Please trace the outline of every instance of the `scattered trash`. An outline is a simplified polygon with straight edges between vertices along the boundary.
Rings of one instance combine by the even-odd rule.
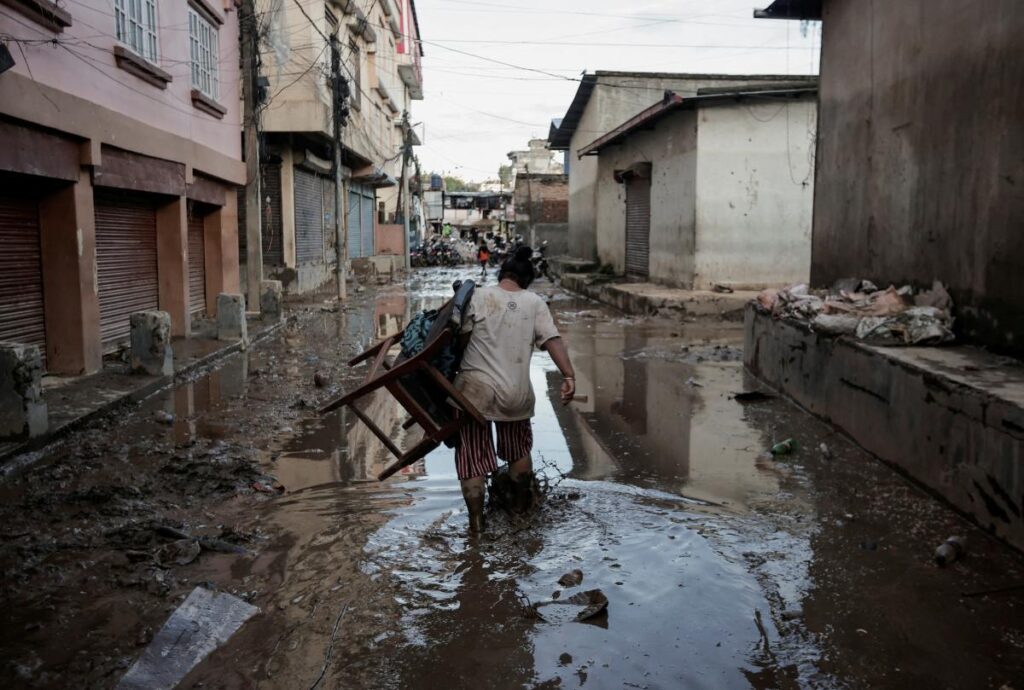
[[[259,493],[269,494],[273,495],[285,493],[285,487],[277,482],[273,484],[262,481],[258,481],[250,483],[250,488]]]
[[[823,442],[819,446],[819,451],[822,456],[826,459],[832,459],[834,456],[832,451],[827,444]]]
[[[770,289],[762,291],[754,301],[760,308],[778,318],[788,318],[806,322],[815,332],[831,336],[851,336],[866,341],[897,345],[933,345],[953,341],[952,299],[941,282],[935,281],[930,289],[917,291],[908,285],[898,288],[891,285],[882,291],[868,280],[844,279],[836,282],[831,290],[810,291],[803,283],[780,290]]]
[[[801,618],[803,614],[802,610],[798,608],[788,609],[781,612],[780,617],[785,621],[790,621],[795,620]]]
[[[887,317],[870,317],[861,319],[856,328],[856,336],[863,340],[884,340],[906,345],[932,345],[952,341],[954,337],[952,330],[952,318],[948,312],[934,307],[912,307],[901,313]]]
[[[703,387],[703,384],[699,383],[694,377],[689,377],[686,384],[692,387]]]
[[[172,414],[164,410],[156,410],[153,416],[155,420],[159,423],[169,425],[173,424],[175,420],[175,416]]]
[[[595,589],[578,593],[568,598],[535,604],[532,612],[543,621],[551,623],[562,623],[574,621],[583,621],[593,618],[607,609],[608,599],[600,589]]]
[[[782,455],[789,455],[797,449],[797,443],[791,438],[790,438],[773,445],[770,450],[771,455],[775,456]]]
[[[712,291],[718,293],[724,293],[728,294],[734,292],[734,289],[726,285],[719,283],[715,283],[712,288]]]
[[[199,555],[202,550],[200,544],[194,539],[184,538],[165,544],[158,549],[155,555],[155,559],[158,565],[165,568],[169,568],[175,565],[186,565],[194,561]]]
[[[774,398],[774,396],[760,391],[747,391],[743,392],[737,393],[732,397],[738,402],[743,403],[755,403],[770,400]]]
[[[169,567],[173,554],[178,553],[185,555],[194,553],[190,559],[184,562],[177,562],[178,565],[184,565],[195,559],[199,554],[200,549],[210,551],[245,555],[249,553],[244,547],[231,543],[219,538],[204,536],[193,536],[182,530],[168,526],[157,526],[154,531],[159,535],[176,540],[172,544],[164,545],[157,554],[157,562],[165,567]],[[185,545],[195,544],[194,548]]]
[[[259,609],[230,594],[213,592],[197,586],[171,615],[137,660],[122,678],[116,687],[120,690],[171,690],[201,661],[211,652],[228,640],[248,619],[260,611]]]
[[[811,322],[811,326],[814,331],[827,335],[835,336],[855,334],[861,321],[860,317],[849,314],[818,314]]]
[[[325,373],[321,371],[316,371],[313,378],[315,386],[319,388],[323,388],[328,386],[330,382],[330,377]]]
[[[951,536],[935,550],[934,557],[935,562],[940,566],[944,566],[950,564],[959,559],[963,558],[966,552],[966,541],[963,537],[955,536]]]
[[[575,569],[564,574],[559,579],[557,583],[564,587],[574,587],[579,585],[583,579],[583,575],[582,571],[578,569]]]

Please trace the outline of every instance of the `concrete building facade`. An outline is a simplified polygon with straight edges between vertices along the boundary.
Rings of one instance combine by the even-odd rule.
[[[696,95],[697,88],[733,85],[739,83],[792,81],[792,76],[755,75],[750,76],[674,73],[598,71],[584,75],[569,108],[556,127],[553,122],[549,137],[549,149],[568,152],[569,198],[569,243],[575,257],[594,260],[598,257],[595,230],[597,208],[596,183],[598,172],[598,160],[592,157],[580,157],[579,150],[619,125],[642,109],[659,100],[667,89],[683,96]]]
[[[547,140],[539,138],[528,141],[528,149],[508,152],[507,156],[511,163],[514,185],[514,176],[524,173],[547,174],[560,174],[564,172],[562,163],[556,160]]]
[[[1008,0],[962,4],[916,0],[866,5],[849,0],[777,0],[755,17],[822,21],[821,78],[811,266],[811,287],[826,287],[843,277],[867,278],[881,285],[908,283],[919,288],[941,280],[951,294],[957,342],[938,346],[883,347],[852,337],[832,337],[748,306],[743,360],[753,374],[842,430],[860,445],[945,500],[984,529],[1019,548],[1024,548],[1024,464],[1024,375],[999,352],[1024,355],[1024,197],[1019,190],[1024,165],[1024,62],[1019,37],[1024,29],[1024,6]]]
[[[698,88],[697,95],[686,97],[666,91],[665,97],[579,150],[585,159],[596,156],[594,231],[598,261],[621,274],[674,286],[706,289],[718,284],[741,288],[806,281],[809,273],[816,102],[816,86],[811,80],[789,84],[743,84],[722,88]]]
[[[926,285],[937,279],[945,283],[958,306],[956,315],[959,334],[998,349],[1024,355],[1024,195],[1021,191],[1024,166],[1024,52],[1019,37],[1024,29],[1024,4],[1010,0],[963,4],[922,0],[876,4],[868,14],[853,0],[793,0],[771,5],[761,16],[822,20],[820,120],[811,277],[813,285],[827,285],[840,277],[857,276],[887,283]],[[971,31],[964,32],[964,11],[971,16]]]
[[[409,195],[398,192],[414,171],[407,165],[403,181],[402,149],[406,133],[418,144],[406,118],[413,100],[422,99],[421,49],[413,0],[379,0],[362,9],[354,0],[303,0],[299,3],[257,0],[263,27],[260,74],[267,79],[269,100],[261,114],[261,128],[267,144],[261,166],[264,275],[281,280],[288,292],[312,291],[331,280],[338,255],[336,235],[337,213],[347,228],[347,257],[351,261],[379,255],[377,237],[388,237],[387,250],[392,252],[396,230],[401,238],[402,212]],[[343,209],[336,209],[333,167],[333,97],[330,80],[332,35],[339,40],[343,73],[349,84],[348,119],[342,138]]]
[[[99,371],[103,355],[128,342],[131,312],[161,310],[170,314],[172,335],[189,336],[195,315],[215,312],[218,293],[239,291],[236,189],[245,179],[241,160],[237,46],[238,24],[235,4],[200,0],[159,4],[152,0],[87,0],[61,5],[45,0],[4,0],[0,28],[15,63],[0,74],[0,331],[0,340],[38,345],[50,373],[77,374]]]

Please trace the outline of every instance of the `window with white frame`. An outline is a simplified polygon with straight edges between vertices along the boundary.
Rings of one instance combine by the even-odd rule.
[[[157,20],[157,0],[115,0],[114,4],[117,39],[134,52],[149,61],[155,63],[158,59]]]
[[[191,58],[191,79],[193,87],[211,99],[217,100],[219,96],[219,80],[218,69],[219,63],[218,32],[217,28],[196,11],[190,8],[188,13],[189,19],[189,31]]]

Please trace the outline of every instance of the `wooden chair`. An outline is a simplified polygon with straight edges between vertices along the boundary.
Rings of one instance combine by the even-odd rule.
[[[361,386],[340,398],[325,405],[318,411],[322,414],[347,405],[397,459],[377,476],[380,481],[386,479],[399,470],[422,458],[441,444],[453,437],[469,419],[487,423],[481,414],[432,363],[444,347],[458,338],[464,315],[475,287],[473,280],[455,284],[455,296],[442,306],[427,335],[425,345],[419,353],[407,359],[400,354],[391,362],[388,358],[388,351],[403,338],[404,330],[383,340],[348,362],[350,367],[372,359],[369,370]],[[402,451],[355,402],[382,389],[387,390],[410,415],[403,428],[419,425],[424,431],[423,439],[407,451]]]

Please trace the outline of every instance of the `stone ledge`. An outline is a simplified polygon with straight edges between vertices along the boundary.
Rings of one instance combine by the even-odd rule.
[[[570,274],[561,276],[561,283],[564,288],[616,308],[628,314],[646,316],[689,317],[712,317],[740,321],[745,305],[757,293],[751,292],[719,293],[708,291],[673,288],[650,283],[618,283],[602,280],[592,274]]]
[[[42,454],[36,452],[95,421],[126,406],[139,402],[203,369],[215,366],[222,360],[243,350],[242,342],[215,344],[210,352],[199,355],[176,367],[173,375],[153,376],[141,376],[124,373],[111,374],[106,372],[79,377],[65,385],[89,392],[85,397],[90,401],[82,404],[83,395],[69,395],[67,389],[59,389],[59,394],[50,396],[56,399],[49,404],[50,425],[47,433],[37,438],[22,442],[0,444],[0,478],[38,459]],[[249,343],[250,347],[274,334],[289,322],[296,319],[298,315],[290,315],[283,320],[258,327]],[[44,389],[44,398],[48,395]]]
[[[822,336],[792,322],[775,320],[749,306],[745,314],[744,362],[750,372],[812,413],[832,423],[866,449],[948,503],[988,531],[1024,550],[1024,366],[969,346],[896,348],[873,346],[851,339]]]

